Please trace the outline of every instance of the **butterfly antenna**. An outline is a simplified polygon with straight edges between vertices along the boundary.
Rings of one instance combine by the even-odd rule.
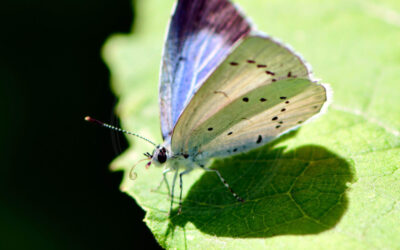
[[[131,135],[135,136],[148,142],[155,146],[157,146],[155,143],[146,138],[139,135],[135,133],[130,132],[114,126],[108,124],[100,121],[89,116],[86,116],[85,119],[86,121],[97,124],[104,127],[120,132]]]

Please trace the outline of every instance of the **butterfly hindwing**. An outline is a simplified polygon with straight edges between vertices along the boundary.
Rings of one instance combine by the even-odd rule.
[[[277,82],[285,87],[271,85],[259,88],[248,93],[249,103],[254,107],[250,107],[249,111],[240,114],[249,115],[249,118],[245,117],[241,118],[243,120],[236,119],[238,122],[203,144],[198,148],[199,152],[204,152],[197,158],[204,158],[221,157],[249,150],[260,146],[274,139],[283,133],[298,126],[319,112],[326,100],[326,90],[324,86],[312,82],[306,79],[290,79]],[[221,114],[227,111],[222,110],[221,113],[210,119],[192,133],[200,134],[204,127],[213,126],[210,124],[221,124]],[[269,100],[273,106],[261,112],[257,112],[258,107],[264,104],[259,100],[263,98]],[[270,91],[275,91],[279,95],[269,95]],[[193,147],[197,143],[193,143],[188,146]],[[240,100],[235,104],[239,106]],[[291,85],[297,85],[295,89]],[[287,97],[282,100],[281,97]],[[250,114],[257,114],[252,116]]]
[[[290,50],[269,38],[260,36],[250,36],[242,41],[202,85],[182,114],[177,123],[172,136],[172,152],[180,152],[195,155],[198,159],[229,155],[248,150],[262,145],[278,136],[282,133],[297,126],[319,112],[326,99],[326,89],[321,85],[311,81],[309,70],[302,60]]]
[[[228,0],[179,0],[171,20],[164,50],[161,70],[160,89],[160,102],[161,124],[163,137],[166,138],[170,134],[180,115],[187,104],[199,87],[210,74],[223,60],[231,50],[232,46],[242,38],[249,34],[250,28],[248,23]]]

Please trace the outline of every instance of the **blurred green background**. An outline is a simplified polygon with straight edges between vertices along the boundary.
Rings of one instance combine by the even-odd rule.
[[[0,13],[0,87],[1,125],[0,210],[0,249],[130,249],[134,246],[159,247],[152,235],[143,222],[144,211],[135,205],[135,201],[118,190],[122,174],[109,172],[108,166],[112,159],[123,150],[126,144],[123,137],[116,137],[107,130],[84,123],[83,116],[88,115],[116,123],[113,113],[115,101],[109,86],[109,72],[101,57],[101,48],[107,37],[116,32],[130,32],[134,15],[131,0],[107,1],[103,0],[63,1],[18,1],[6,0],[1,2]]]

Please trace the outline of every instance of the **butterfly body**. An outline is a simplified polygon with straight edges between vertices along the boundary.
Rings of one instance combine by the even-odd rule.
[[[157,166],[163,166],[167,161],[167,167],[175,170],[184,168],[185,169],[192,169],[199,166],[204,165],[199,162],[196,159],[192,154],[182,153],[175,153],[171,151],[170,143],[168,142],[167,144],[163,144],[156,147],[151,155],[151,161]]]

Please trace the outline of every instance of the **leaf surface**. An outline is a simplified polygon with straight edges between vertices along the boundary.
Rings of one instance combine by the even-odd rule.
[[[318,119],[264,147],[236,157],[214,161],[213,168],[218,169],[235,191],[247,200],[244,204],[238,203],[213,174],[196,171],[184,177],[184,201],[182,214],[168,216],[169,204],[167,192],[164,186],[158,192],[152,192],[162,178],[161,169],[152,166],[149,170],[139,166],[136,170],[138,177],[134,182],[128,179],[127,174],[133,164],[142,157],[142,153],[153,150],[145,143],[128,136],[131,147],[111,164],[113,169],[126,170],[121,189],[133,197],[147,212],[145,221],[161,245],[166,248],[213,249],[269,248],[274,249],[396,249],[400,248],[400,111],[400,48],[397,44],[400,39],[400,3],[394,0],[375,1],[347,0],[330,1],[300,0],[235,0],[259,29],[289,44],[302,54],[313,67],[316,76],[331,85],[334,91],[334,100],[327,113]],[[112,88],[119,100],[116,110],[124,127],[161,143],[158,104],[158,77],[165,30],[174,1],[168,0],[137,1],[137,20],[132,34],[112,36],[104,46],[103,55],[112,73]]]

